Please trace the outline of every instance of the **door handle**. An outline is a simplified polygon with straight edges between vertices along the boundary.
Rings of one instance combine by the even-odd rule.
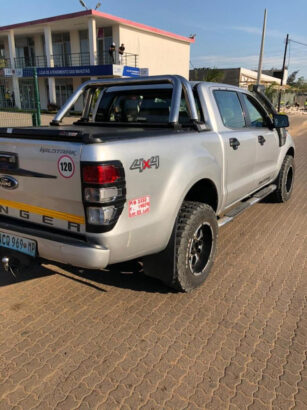
[[[229,141],[231,147],[235,150],[237,150],[240,145],[240,143],[238,139],[236,138],[230,138]]]
[[[266,142],[265,138],[261,135],[259,136],[258,137],[258,142],[261,144],[259,145],[264,145],[265,141]]]

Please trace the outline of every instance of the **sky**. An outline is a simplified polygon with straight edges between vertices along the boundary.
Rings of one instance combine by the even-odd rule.
[[[215,67],[219,68],[238,67],[257,69],[261,38],[264,9],[267,8],[267,29],[264,54],[263,69],[282,68],[282,63],[286,36],[288,32],[291,40],[306,43],[306,47],[290,41],[289,51],[287,61],[289,65],[289,72],[299,70],[298,77],[304,76],[307,81],[307,0],[210,0],[100,0],[102,4],[99,10],[104,12],[186,36],[196,33],[196,41],[191,46],[191,67]],[[78,0],[51,0],[47,1],[39,0],[0,0],[0,26],[83,10]],[[89,8],[94,8],[99,0],[84,0]]]

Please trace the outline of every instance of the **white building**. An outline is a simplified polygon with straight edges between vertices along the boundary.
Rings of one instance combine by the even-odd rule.
[[[17,107],[25,109],[33,107],[34,86],[31,77],[33,73],[32,67],[36,67],[39,80],[39,88],[42,108],[46,109],[50,103],[60,107],[70,94],[83,82],[91,78],[168,74],[178,74],[189,77],[190,44],[194,42],[193,38],[186,37],[114,16],[94,10],[85,11],[0,27],[0,107],[8,103]],[[122,61],[119,61],[118,48],[122,43],[126,46]],[[109,52],[109,47],[114,41],[116,45],[116,51],[113,59]]]

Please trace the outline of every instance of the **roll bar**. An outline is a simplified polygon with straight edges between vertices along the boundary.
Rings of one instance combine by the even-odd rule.
[[[84,121],[88,120],[91,103],[95,89],[114,86],[142,85],[171,84],[173,88],[171,107],[169,118],[169,123],[175,126],[178,124],[182,90],[185,97],[190,118],[193,122],[197,122],[198,118],[196,106],[191,85],[184,77],[177,75],[162,75],[160,76],[156,76],[132,78],[112,79],[107,79],[91,80],[82,84],[66,102],[58,112],[50,124],[51,125],[59,125],[64,117],[67,113],[82,95],[86,94],[84,109],[82,114],[82,118]]]

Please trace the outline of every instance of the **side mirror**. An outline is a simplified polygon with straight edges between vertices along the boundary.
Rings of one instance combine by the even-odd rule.
[[[285,128],[289,127],[289,119],[287,115],[279,114],[274,114],[273,117],[273,124],[274,128]]]

